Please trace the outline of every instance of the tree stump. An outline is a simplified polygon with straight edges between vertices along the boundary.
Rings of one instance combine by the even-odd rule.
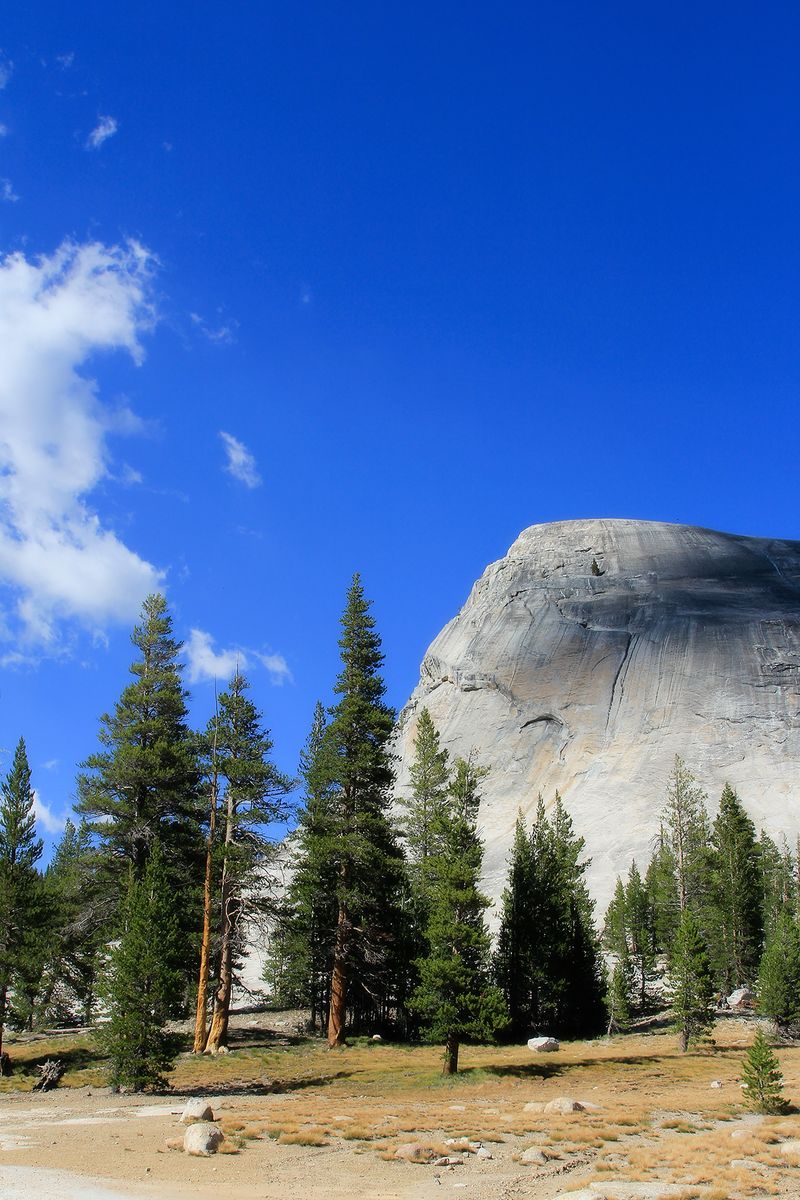
[[[34,1084],[32,1090],[48,1091],[56,1087],[66,1070],[66,1066],[59,1060],[48,1060],[44,1064],[39,1064],[36,1068],[40,1076],[39,1080]]]

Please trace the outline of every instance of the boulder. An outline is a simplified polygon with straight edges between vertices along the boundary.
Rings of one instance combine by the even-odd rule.
[[[755,1006],[756,998],[752,991],[745,987],[734,990],[727,998],[728,1007],[732,1010],[752,1010]]]
[[[195,1156],[209,1156],[216,1153],[220,1145],[224,1140],[224,1136],[220,1128],[211,1122],[199,1121],[190,1125],[185,1132],[183,1143],[184,1149],[187,1154]]]
[[[800,1157],[800,1139],[792,1139],[782,1143],[779,1147],[779,1151],[784,1157],[796,1158]]]
[[[545,1165],[548,1160],[545,1154],[537,1147],[528,1147],[522,1154],[519,1161],[524,1165],[528,1166],[533,1165]]]
[[[719,1089],[723,1087],[722,1081],[718,1080],[712,1080],[709,1086],[712,1089]]]
[[[394,1154],[394,1158],[398,1160],[414,1163],[425,1164],[429,1163],[434,1156],[430,1148],[423,1145],[417,1142],[410,1142],[398,1146]]]
[[[475,1152],[476,1158],[485,1160],[489,1160],[493,1159],[493,1155],[491,1151],[481,1145]]]
[[[556,1113],[565,1114],[582,1111],[586,1109],[587,1105],[583,1102],[574,1099],[570,1097],[558,1097],[544,1104],[544,1113]]]
[[[206,1099],[199,1097],[193,1097],[187,1101],[180,1119],[180,1123],[188,1125],[197,1122],[213,1122],[214,1118],[213,1111],[209,1103]]]
[[[436,1167],[453,1167],[463,1165],[464,1159],[456,1156],[443,1156],[433,1160],[432,1165]]]
[[[560,1044],[558,1040],[552,1037],[545,1036],[533,1037],[528,1040],[527,1045],[529,1049],[535,1052],[544,1053],[557,1052],[560,1048]]]

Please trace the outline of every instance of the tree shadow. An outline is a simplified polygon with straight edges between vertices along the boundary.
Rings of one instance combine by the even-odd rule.
[[[168,1096],[173,1095],[188,1096],[207,1096],[211,1091],[214,1095],[237,1096],[261,1096],[287,1094],[303,1090],[307,1088],[323,1087],[335,1081],[351,1077],[355,1072],[343,1070],[309,1077],[275,1078],[263,1083],[244,1083],[215,1081],[212,1087],[208,1083],[188,1086],[178,1089],[167,1089],[157,1094]]]

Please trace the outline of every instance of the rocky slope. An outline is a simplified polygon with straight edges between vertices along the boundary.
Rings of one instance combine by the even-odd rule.
[[[419,683],[401,717],[399,784],[404,790],[419,708],[427,706],[451,753],[466,755],[472,748],[491,771],[484,788],[481,821],[486,843],[486,888],[495,897],[503,888],[506,858],[518,809],[530,814],[540,790],[548,802],[559,789],[593,860],[589,884],[602,907],[608,901],[617,873],[625,871],[633,855],[642,865],[649,859],[670,767],[680,753],[708,791],[713,809],[726,779],[735,786],[757,825],[793,841],[800,826],[800,543],[736,536],[693,527],[639,521],[598,519],[534,525],[523,532],[504,558],[486,568],[461,611],[435,639],[423,661]]]

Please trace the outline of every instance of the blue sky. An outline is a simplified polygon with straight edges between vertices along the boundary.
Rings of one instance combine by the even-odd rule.
[[[242,655],[283,766],[292,771],[317,697],[328,699],[337,664],[337,622],[350,574],[360,569],[384,638],[391,699],[399,707],[415,683],[422,653],[485,567],[530,523],[581,516],[625,516],[686,522],[754,534],[800,538],[797,510],[798,272],[798,11],[795,5],[582,3],[384,5],[139,3],[135,6],[77,2],[6,6],[0,39],[0,492],[0,742],[7,756],[20,733],[27,737],[45,826],[55,832],[73,797],[76,764],[95,748],[98,720],[127,681],[130,627],[147,588],[163,585],[189,656],[194,719],[204,724],[213,702],[213,677]]]

